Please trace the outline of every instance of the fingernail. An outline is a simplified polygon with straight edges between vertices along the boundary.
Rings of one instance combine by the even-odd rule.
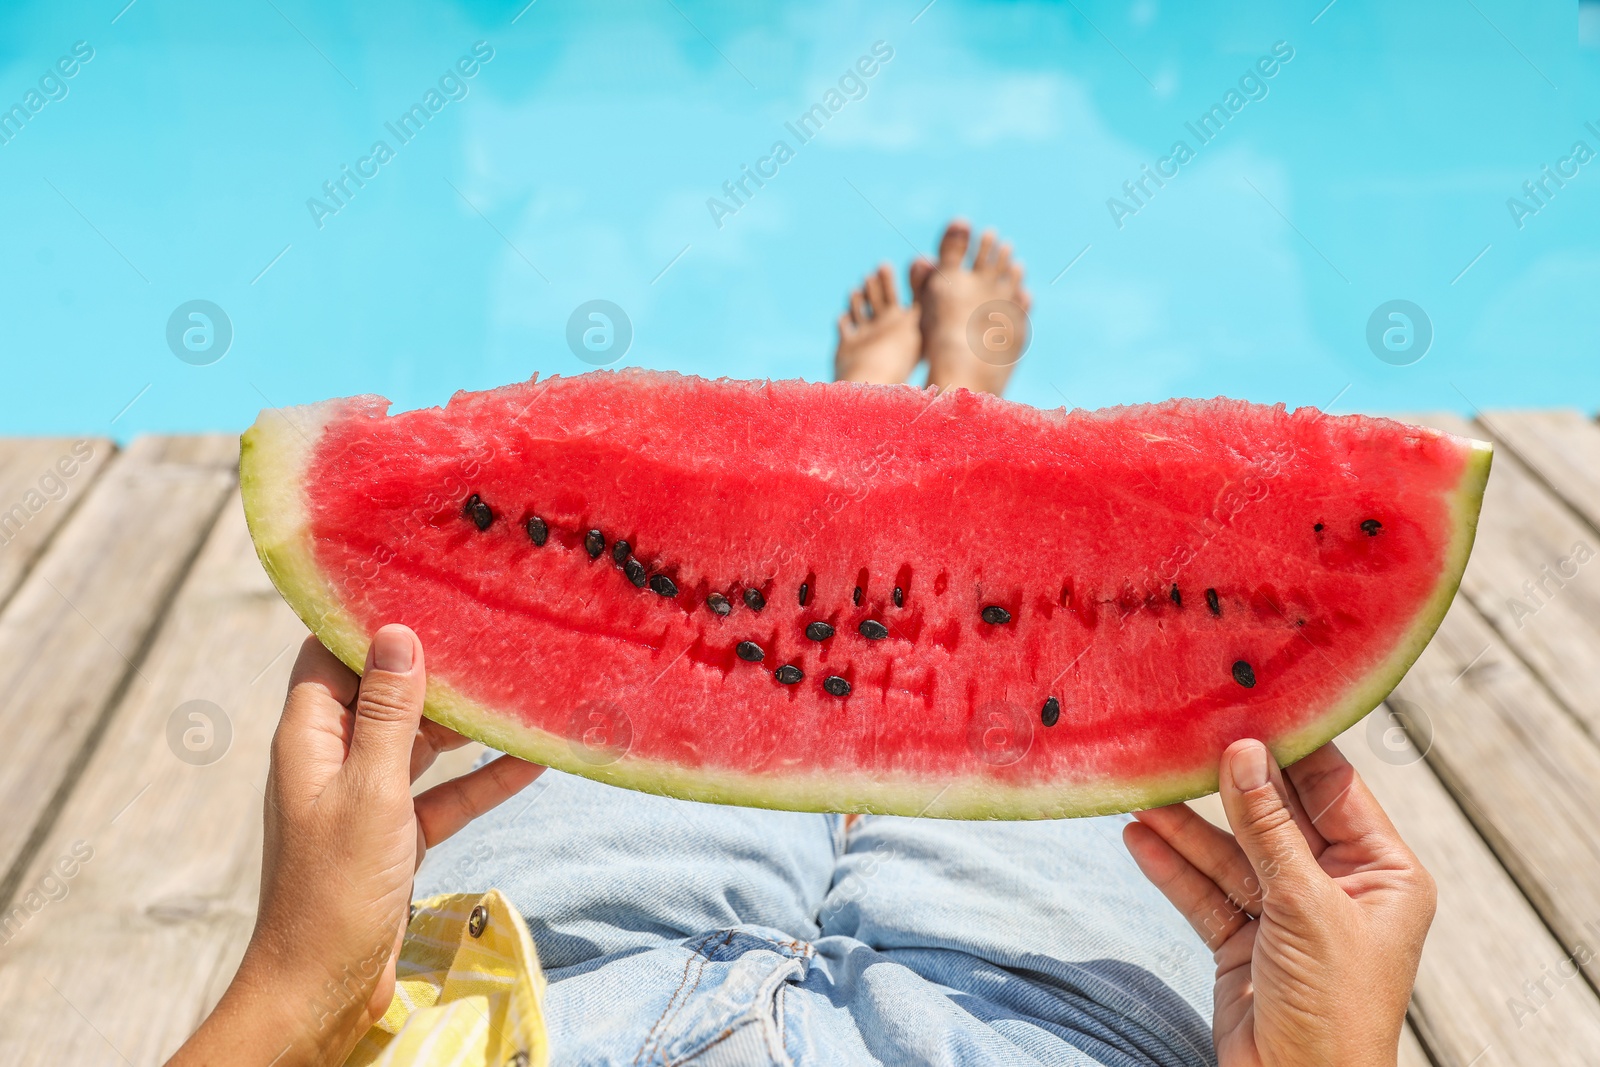
[[[374,637],[373,648],[375,669],[396,673],[408,673],[412,666],[414,649],[411,634],[405,629],[398,626],[387,626],[380,629]]]
[[[1235,785],[1242,791],[1253,790],[1266,784],[1269,777],[1266,748],[1258,742],[1252,742],[1234,752],[1230,760],[1230,769]]]

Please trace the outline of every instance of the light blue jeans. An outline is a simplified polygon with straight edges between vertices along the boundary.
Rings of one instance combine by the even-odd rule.
[[[550,982],[547,1015],[555,1064],[690,1065],[697,1067],[1032,1064],[1121,1066],[1215,1064],[1210,1035],[1212,962],[1201,941],[1135,867],[1119,841],[1124,817],[1028,823],[985,823],[865,816],[844,832],[843,818],[691,803],[637,793],[549,770],[529,788],[430,853],[417,876],[416,896],[500,888],[526,918]]]

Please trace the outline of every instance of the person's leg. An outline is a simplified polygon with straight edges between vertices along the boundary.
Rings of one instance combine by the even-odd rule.
[[[834,870],[837,817],[693,803],[622,789],[551,769],[521,793],[429,852],[417,875],[415,895],[500,889],[526,918],[544,965],[555,970],[611,954],[748,923],[776,930],[791,938],[808,939],[817,935],[816,915]]]
[[[839,817],[700,804],[626,790],[551,770],[518,795],[429,852],[417,876],[414,897],[501,889],[525,918],[549,983],[544,1011],[557,1063],[693,1062],[699,1067],[784,1063],[775,1010],[784,988],[804,975],[819,928],[815,917],[833,876],[840,823]]]
[[[1025,1054],[1044,1064],[1197,1065],[1214,1063],[1210,1033],[1212,967],[1210,955],[1180,916],[1140,874],[1120,843],[1124,817],[1039,822],[989,823],[867,816],[854,825],[820,916],[824,934],[816,946],[825,966],[814,966],[805,987],[848,1016],[874,1056],[886,1062],[997,1063]]]

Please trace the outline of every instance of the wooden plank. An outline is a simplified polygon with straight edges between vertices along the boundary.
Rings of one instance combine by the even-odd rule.
[[[17,438],[0,440],[0,609],[7,603],[47,543],[85,495],[116,450],[112,442],[103,438]]]
[[[1569,711],[1581,720],[1592,735],[1600,736],[1600,609],[1600,538],[1508,450],[1496,454],[1482,509],[1475,547],[1461,589],[1516,653],[1523,658]],[[1481,430],[1452,415],[1427,415],[1423,422],[1456,434],[1483,434]]]
[[[1434,1067],[1423,1048],[1419,1040],[1409,1025],[1402,1030],[1401,1040],[1398,1052],[1397,1067]]]
[[[1426,754],[1430,764],[1566,950],[1584,948],[1587,956],[1600,942],[1600,753],[1572,716],[1560,707],[1464,597],[1459,596],[1431,643],[1396,689],[1390,703],[1406,701],[1432,738]],[[1600,959],[1590,958],[1583,965],[1592,982],[1600,982]]]
[[[113,459],[39,559],[0,616],[0,735],[6,739],[6,772],[0,780],[0,873],[0,907],[7,905],[53,814],[74,782],[108,710],[133,676],[153,630],[236,478],[225,467],[238,445],[228,437],[194,440],[187,445],[201,461],[166,462],[161,440],[140,440]]]
[[[237,475],[239,464],[239,438],[231,434],[196,434],[192,435],[154,435],[139,439],[136,443],[142,455],[152,462],[202,468],[227,472]]]
[[[471,742],[461,748],[441,754],[430,768],[413,783],[412,794],[417,795],[432,787],[460,776],[470,771],[479,758],[490,751],[487,747],[477,742]]]
[[[1600,998],[1574,969],[1563,980],[1557,968],[1568,956],[1419,753],[1407,741],[1384,706],[1338,739],[1341,746],[1439,886],[1438,912],[1426,942],[1409,1018],[1439,1067],[1507,1065],[1574,1067],[1592,1063],[1594,1050],[1600,1049]],[[1545,991],[1523,987],[1544,981]],[[1592,934],[1585,939],[1592,946],[1600,943]]]
[[[11,1008],[0,1015],[0,1062],[20,1062],[40,1048],[51,1048],[51,1062],[159,1064],[191,1032],[224,988],[247,941],[255,911],[261,844],[261,806],[270,737],[276,725],[289,672],[305,628],[275,593],[256,558],[234,493],[178,594],[146,660],[24,883],[36,887],[50,874],[51,864],[82,840],[94,853],[68,884],[69,894],[27,919],[0,957],[0,1000]],[[211,701],[232,730],[229,744],[192,753],[168,734],[176,710],[193,700]]]
[[[1600,427],[1574,409],[1549,411],[1498,411],[1480,414],[1478,422],[1499,442],[1528,466],[1593,527],[1600,530]]]

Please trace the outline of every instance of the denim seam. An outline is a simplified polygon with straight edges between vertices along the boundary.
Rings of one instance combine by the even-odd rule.
[[[772,1045],[774,1061],[782,1067],[796,1067],[788,1052],[786,1034],[786,1015],[784,1005],[791,988],[790,983],[785,983],[776,990],[773,998],[772,1023]]]
[[[788,988],[791,978],[797,981],[803,980],[809,968],[809,953],[803,963],[801,958],[789,957],[786,962],[773,970],[758,988],[750,1010],[758,1013],[757,1020],[760,1024],[771,1055],[775,1063],[789,1063],[781,1038],[779,1002],[782,995]]]
[[[635,1065],[641,1063],[646,1053],[657,1039],[659,1030],[661,1038],[665,1037],[664,1025],[670,1017],[675,1018],[697,989],[709,960],[703,950],[723,932],[715,931],[701,939],[691,951],[691,956],[685,961],[684,972],[662,1012],[646,1036],[634,1061]],[[729,930],[725,936],[725,943],[730,942],[735,931]],[[692,972],[694,981],[685,993]],[[684,993],[683,999],[679,1001],[679,993]]]
[[[847,818],[844,814],[833,815],[832,832],[832,848],[835,864],[848,852],[848,845],[851,829],[847,824]]]
[[[734,1034],[740,1027],[736,1025],[727,1027],[711,1040],[683,1057],[664,1062],[665,1067],[681,1067],[707,1052]]]

